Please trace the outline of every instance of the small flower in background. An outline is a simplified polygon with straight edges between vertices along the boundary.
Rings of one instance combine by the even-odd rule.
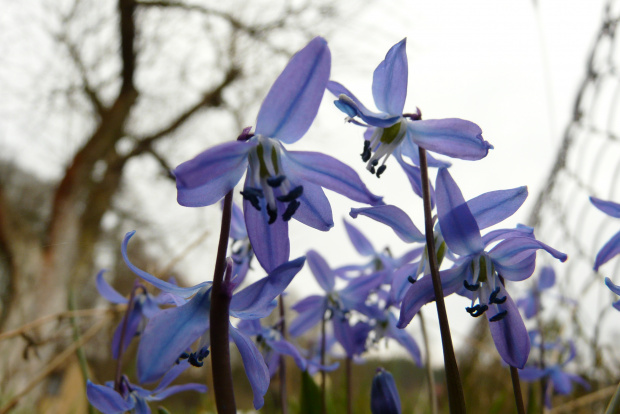
[[[617,295],[620,295],[620,286],[616,285],[612,282],[610,278],[606,277],[605,279],[605,283],[610,290]],[[620,300],[617,301],[613,303],[613,307],[620,311]]]
[[[405,171],[416,194],[422,196],[420,169],[404,161],[403,156],[408,157],[415,166],[420,164],[418,146],[447,156],[469,160],[477,160],[485,157],[492,145],[482,139],[482,132],[478,125],[462,119],[421,120],[421,114],[419,110],[415,113],[403,114],[407,91],[408,77],[408,66],[405,38],[389,50],[385,58],[374,71],[372,89],[373,97],[379,113],[370,111],[348,90],[338,82],[330,81],[326,88],[339,99],[334,102],[336,106],[347,115],[347,121],[367,128],[364,138],[362,160],[367,163],[367,170],[379,177],[385,171],[387,158],[393,154],[397,161]],[[429,166],[440,167],[448,167],[449,163],[436,160],[428,155]]]
[[[620,230],[601,248],[596,257],[594,266],[594,270],[598,272],[598,268],[620,253]],[[590,197],[591,203],[600,210],[611,217],[620,218],[620,204],[610,201],[605,201],[594,197]]]
[[[372,205],[381,204],[381,198],[371,194],[354,170],[332,157],[320,153],[287,151],[282,145],[295,143],[307,132],[317,113],[330,74],[331,56],[325,39],[317,37],[293,57],[273,85],[260,109],[254,134],[245,129],[239,140],[218,145],[203,152],[193,159],[178,166],[173,172],[176,178],[179,204],[191,207],[205,206],[215,203],[236,186],[243,174],[247,172],[243,192],[243,207],[248,236],[255,254],[262,267],[269,272],[289,259],[290,245],[288,234],[288,221],[292,218],[323,232],[333,227],[332,209],[322,188],[327,188],[356,201]]]
[[[539,313],[541,309],[541,303],[540,296],[541,292],[549,289],[555,285],[555,272],[552,267],[546,266],[541,270],[537,281],[534,287],[528,290],[525,296],[517,300],[516,305],[520,308],[527,319],[531,319]]]
[[[159,384],[154,390],[150,391],[130,383],[127,377],[123,375],[119,385],[120,390],[117,392],[114,388],[114,382],[108,382],[105,386],[92,383],[89,379],[87,382],[87,397],[90,403],[104,414],[119,414],[130,410],[140,414],[149,414],[151,411],[147,403],[151,401],[160,401],[174,394],[184,391],[196,391],[204,394],[208,389],[205,385],[194,383],[179,385],[169,386],[179,375],[189,367],[188,363],[185,361],[178,364],[163,377]]]
[[[401,404],[397,388],[393,376],[387,371],[382,368],[378,368],[372,382],[371,395],[371,410],[372,414],[401,414]]]
[[[568,341],[566,345],[557,340],[555,343],[545,344],[545,349],[552,351],[557,360],[562,362],[545,366],[545,368],[540,368],[536,366],[527,366],[519,371],[519,376],[522,380],[530,382],[539,380],[543,378],[547,379],[544,395],[545,406],[551,410],[551,405],[552,392],[559,394],[566,395],[570,394],[573,389],[573,383],[577,383],[589,390],[590,386],[583,378],[578,375],[565,372],[564,367],[576,357],[576,351],[573,341]],[[535,342],[540,333],[533,333],[533,346],[540,346],[540,344]]]

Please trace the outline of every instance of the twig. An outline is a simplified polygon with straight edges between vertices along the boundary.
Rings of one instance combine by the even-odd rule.
[[[83,309],[79,310],[65,311],[54,314],[44,316],[13,330],[2,333],[0,333],[0,341],[14,337],[19,336],[23,333],[38,327],[39,326],[58,319],[89,316],[96,316],[108,313],[119,313],[125,310],[126,306],[127,305],[122,304],[104,308]]]
[[[554,408],[550,412],[550,414],[556,414],[566,412],[570,412],[575,410],[579,408],[605,399],[614,394],[614,393],[618,385],[613,385],[608,387],[601,389],[559,406]]]
[[[107,322],[107,318],[104,318],[85,332],[83,336],[78,341],[74,342],[59,354],[42,370],[30,382],[25,388],[25,389],[16,394],[5,406],[0,409],[0,414],[5,414],[16,405],[17,405],[20,399],[27,394],[44,379],[65,362],[70,357],[74,354],[76,350],[88,342],[104,327]]]

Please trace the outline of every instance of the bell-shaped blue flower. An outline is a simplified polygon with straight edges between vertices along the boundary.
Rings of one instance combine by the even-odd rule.
[[[218,145],[203,152],[195,158],[180,165],[175,170],[179,204],[191,207],[206,206],[216,202],[233,189],[246,172],[246,177],[243,192],[243,207],[247,232],[256,256],[263,268],[270,272],[289,259],[290,247],[288,235],[288,221],[292,218],[319,230],[328,231],[333,225],[331,208],[322,188],[327,188],[356,201],[373,205],[380,203],[382,199],[370,193],[354,170],[332,157],[318,153],[289,151],[282,145],[294,143],[305,134],[316,116],[330,73],[331,56],[325,39],[317,37],[291,59],[270,90],[260,109],[254,134],[246,130],[239,140]]]
[[[370,172],[379,176],[385,171],[387,159],[393,154],[406,173],[415,192],[421,196],[421,178],[419,169],[403,161],[403,156],[408,157],[415,165],[419,165],[419,155],[418,146],[430,151],[456,158],[475,160],[485,157],[492,146],[482,138],[482,132],[479,126],[469,121],[458,119],[421,120],[421,113],[403,113],[406,98],[408,81],[408,66],[405,38],[389,50],[384,59],[376,68],[373,75],[372,91],[375,104],[380,112],[369,111],[345,86],[331,80],[327,86],[328,90],[338,98],[335,102],[336,106],[347,115],[347,120],[358,125],[367,127],[361,156]],[[428,162],[431,167],[448,167],[448,163],[436,160],[429,155]]]
[[[387,371],[380,367],[375,375],[372,382],[371,395],[371,410],[372,414],[401,414],[401,405],[399,396],[393,376]]]
[[[87,380],[87,398],[92,405],[104,414],[120,414],[129,411],[139,414],[150,414],[151,412],[147,402],[152,401],[161,401],[169,396],[179,392],[192,390],[202,393],[207,392],[207,387],[202,384],[192,383],[180,385],[169,386],[179,375],[189,367],[187,360],[178,364],[163,377],[159,384],[154,390],[150,391],[130,383],[126,376],[122,376],[118,393],[114,388],[114,382],[108,382],[105,386],[92,383],[90,380]]]

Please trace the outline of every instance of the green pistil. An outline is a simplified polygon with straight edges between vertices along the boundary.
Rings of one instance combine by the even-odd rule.
[[[275,146],[273,146],[272,149],[271,155],[273,167],[274,167],[275,175],[277,175],[279,174],[278,167],[278,155]]]
[[[399,122],[398,122],[393,125],[389,127],[383,129],[383,133],[380,139],[381,144],[382,143],[389,144],[393,142],[396,137],[397,137],[400,130],[401,123]]]
[[[257,155],[259,163],[259,171],[261,178],[266,177],[270,175],[269,173],[263,157],[264,153],[264,149],[262,143],[261,143],[257,145],[256,150]]]

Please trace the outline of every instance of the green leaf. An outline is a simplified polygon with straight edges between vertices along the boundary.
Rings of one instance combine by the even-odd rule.
[[[308,373],[304,371],[302,374],[301,388],[300,409],[299,414],[321,414],[321,393],[319,387]]]

